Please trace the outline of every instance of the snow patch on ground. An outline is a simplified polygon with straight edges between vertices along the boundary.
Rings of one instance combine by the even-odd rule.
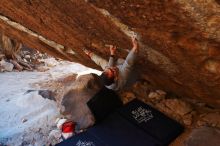
[[[43,98],[37,91],[26,93],[27,90],[34,90],[34,88],[30,85],[37,82],[43,82],[57,79],[63,76],[71,74],[76,74],[80,75],[90,73],[94,73],[99,74],[102,72],[92,69],[88,68],[79,64],[66,61],[59,62],[55,60],[53,60],[51,69],[46,72],[10,72],[0,73],[0,146],[2,142],[2,144],[13,145],[13,146],[26,145],[40,146],[45,145],[48,139],[49,132],[54,128],[56,118],[60,116],[60,114],[55,101]]]

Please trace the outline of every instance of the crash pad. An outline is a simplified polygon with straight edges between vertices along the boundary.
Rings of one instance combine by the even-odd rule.
[[[73,136],[73,137],[63,141],[63,142],[60,143],[55,146],[109,146],[107,145],[97,138],[87,132],[82,132],[84,133],[81,133],[77,135]]]
[[[166,146],[178,136],[183,131],[183,127],[178,123],[152,107],[136,99],[121,107],[116,110],[97,123],[86,131],[67,140],[59,144],[58,146],[68,146],[69,143],[72,146],[100,146],[98,145],[107,146]],[[77,143],[80,142],[91,142],[86,145],[82,145],[85,143]]]
[[[87,104],[89,108],[93,114],[96,120],[96,122],[98,122],[104,119],[110,114],[114,112],[114,111],[120,107],[122,107],[123,104],[120,98],[117,94],[117,93],[112,90],[109,89],[105,87],[103,87],[100,91],[95,94],[87,103]]]
[[[133,124],[121,116],[117,113],[113,113],[102,122],[89,129],[88,130],[87,132],[99,138],[103,141],[110,146],[158,146],[161,144],[156,141],[156,140]]]
[[[165,115],[159,111],[148,105],[140,101],[141,100],[134,99],[134,100],[130,102],[122,108],[119,111],[120,115],[124,117],[124,118],[132,123],[153,137],[163,145],[167,145],[177,137],[183,130],[183,126],[178,123],[174,120]]]

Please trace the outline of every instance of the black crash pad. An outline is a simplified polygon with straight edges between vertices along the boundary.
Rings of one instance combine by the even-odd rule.
[[[119,113],[126,119],[153,137],[163,145],[167,145],[172,141],[180,134],[183,132],[183,128],[180,124],[166,116],[162,113],[148,105],[136,99],[129,103],[119,110]]]
[[[100,91],[91,98],[87,103],[87,104],[89,108],[93,114],[96,120],[96,122],[98,122],[102,120],[107,117],[107,116],[115,111],[115,110],[123,105],[122,101],[121,101],[119,96],[112,90],[108,89],[105,87],[103,87]]]

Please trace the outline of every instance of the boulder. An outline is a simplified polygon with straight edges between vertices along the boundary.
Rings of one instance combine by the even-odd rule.
[[[5,61],[6,60],[1,60],[0,63],[0,65],[2,69],[2,71],[6,71],[11,72],[13,70],[14,66],[13,64]]]
[[[193,130],[188,138],[188,139],[185,140],[185,146],[218,146],[220,143],[220,138],[219,140],[220,134],[220,129],[207,127],[200,127],[202,128],[195,129]]]
[[[129,92],[123,92],[119,94],[121,95],[120,96],[124,104],[128,103],[129,102],[136,98],[137,97],[133,94],[135,93]]]
[[[201,118],[197,121],[197,125],[200,126],[207,126],[207,125],[209,126],[216,127],[220,128],[220,113],[216,112],[212,112],[210,113],[204,114],[199,117]]]
[[[193,122],[193,119],[195,112],[190,104],[180,99],[179,99],[173,98],[175,99],[163,99],[158,102],[155,102],[155,107],[167,115],[176,120],[182,123],[186,126],[191,126]]]
[[[77,123],[79,129],[83,129],[87,128],[95,123],[95,120],[93,115],[89,109],[87,105],[87,102],[101,89],[102,85],[100,81],[98,76],[94,74],[90,74],[86,75],[83,75],[78,77],[75,82],[73,86],[71,88],[64,96],[61,102],[61,106],[63,107],[61,112],[62,112],[63,115]]]
[[[140,53],[136,64],[138,73],[142,75],[148,76],[149,81],[161,89],[168,92],[173,92],[179,96],[193,98],[201,100],[212,105],[220,107],[220,92],[219,88],[220,80],[220,63],[219,59],[220,51],[220,15],[219,17],[220,9],[219,0],[209,0],[204,1],[196,0],[175,0],[171,1],[157,0],[131,1],[106,0],[66,1],[56,0],[34,1],[0,0],[0,29],[13,38],[16,38],[30,47],[34,48],[60,58],[81,63],[87,66],[99,69],[81,49],[85,48],[108,60],[109,55],[109,50],[106,46],[110,44],[116,45],[119,48],[116,57],[125,58],[131,46],[130,37],[135,34],[140,45]]]
[[[193,110],[192,106],[190,104],[179,99],[167,99],[164,101],[166,106],[175,113],[181,116],[183,116],[189,113]]]
[[[166,94],[167,93],[161,90],[157,90],[154,92],[150,92],[148,96],[150,99],[156,100],[160,100],[165,98]]]

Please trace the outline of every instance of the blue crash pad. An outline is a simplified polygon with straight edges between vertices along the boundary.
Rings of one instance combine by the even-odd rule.
[[[73,136],[73,137],[66,140],[56,145],[57,146],[109,146],[107,145],[97,138],[87,132],[84,132],[79,134],[75,136]]]
[[[147,134],[136,126],[131,123],[122,117],[117,113],[113,113],[102,122],[87,130],[87,132],[96,137],[97,137],[103,141],[110,146],[159,146],[159,143],[149,135]]]
[[[129,103],[119,110],[119,113],[126,119],[153,137],[163,145],[167,145],[172,141],[180,134],[183,132],[183,128],[180,124],[166,116],[162,113],[148,105],[136,99]]]

